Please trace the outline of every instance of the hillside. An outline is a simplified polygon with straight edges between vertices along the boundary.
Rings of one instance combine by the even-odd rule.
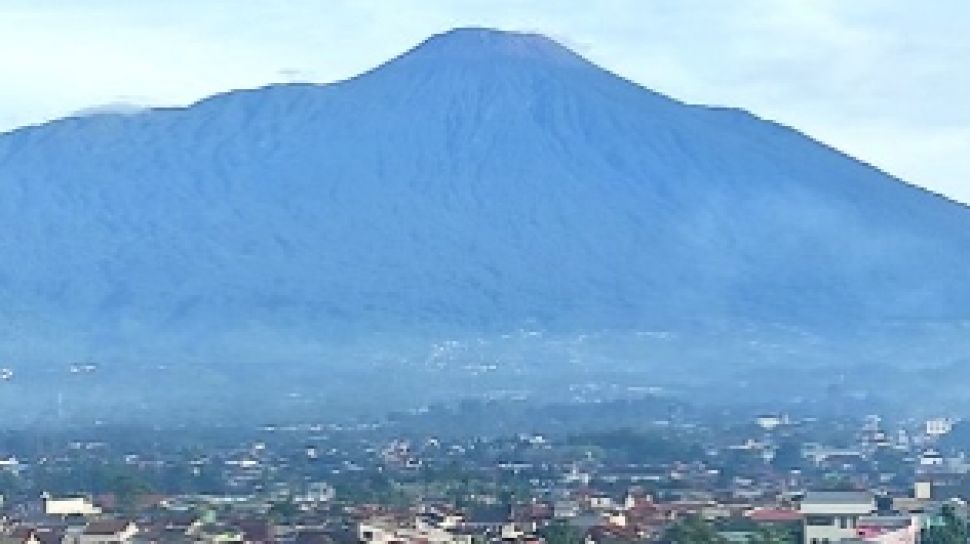
[[[970,320],[970,210],[908,185],[794,131],[739,110],[688,105],[650,91],[599,68],[543,36],[461,28],[432,38],[405,54],[357,78],[328,85],[284,85],[218,95],[189,107],[72,118],[0,135],[0,348],[21,358],[155,355],[218,358],[221,350],[299,360],[306,345],[379,333],[394,335],[500,332],[525,327],[565,332],[761,322],[823,329],[891,321],[928,322]]]

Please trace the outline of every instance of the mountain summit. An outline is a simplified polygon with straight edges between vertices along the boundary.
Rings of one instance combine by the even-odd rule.
[[[439,61],[480,61],[491,63],[501,59],[515,59],[566,65],[588,64],[585,60],[550,38],[537,34],[500,31],[486,28],[459,28],[433,36],[402,57],[409,59],[415,57],[432,58]]]
[[[525,326],[566,331],[625,330],[682,323],[779,323],[814,327],[893,320],[958,320],[970,318],[970,211],[891,177],[796,132],[739,110],[685,105],[604,71],[546,37],[481,29],[459,29],[431,38],[411,51],[357,78],[329,85],[284,85],[218,95],[186,108],[73,118],[0,135],[0,341],[9,353],[57,355],[150,347],[173,358],[223,337],[276,345],[373,332],[496,331]]]

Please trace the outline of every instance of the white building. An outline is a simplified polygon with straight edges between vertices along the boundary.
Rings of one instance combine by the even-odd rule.
[[[308,485],[305,492],[294,496],[294,501],[300,504],[318,505],[327,503],[333,500],[335,496],[335,491],[333,487],[324,482],[313,482]]]
[[[609,495],[601,494],[594,494],[589,497],[589,504],[591,509],[597,510],[612,509],[615,505],[613,499]]]
[[[763,429],[767,431],[771,431],[787,422],[787,417],[776,415],[762,415],[756,418],[756,424]]]
[[[23,468],[23,466],[16,457],[12,456],[6,458],[0,458],[0,471],[9,473],[14,475],[18,475]]]
[[[857,526],[859,518],[873,514],[876,510],[875,498],[870,492],[808,492],[801,502],[799,510],[804,515],[804,544],[833,544],[845,539],[857,539]]]
[[[373,519],[358,524],[358,542],[365,544],[394,544],[410,542],[422,542],[428,544],[471,544],[471,537],[466,535],[457,535],[447,530],[424,523],[418,523],[407,525],[401,525],[389,519]]]
[[[924,467],[933,466],[942,466],[945,461],[943,457],[937,450],[929,449],[922,453],[919,459],[919,464]]]
[[[573,518],[579,515],[581,511],[580,505],[577,501],[569,499],[562,499],[554,502],[553,507],[553,517],[557,519],[562,519]]]
[[[42,495],[44,510],[44,514],[52,516],[94,516],[101,513],[101,509],[96,506],[86,497],[72,497],[56,498],[46,494]]]
[[[949,433],[952,429],[954,422],[948,418],[936,418],[925,421],[925,434],[931,437],[938,437]]]
[[[138,528],[132,521],[118,520],[102,520],[89,523],[77,538],[76,544],[124,544],[130,542],[133,537],[138,533]]]
[[[931,500],[932,496],[932,481],[917,481],[914,485],[914,498],[917,500]]]

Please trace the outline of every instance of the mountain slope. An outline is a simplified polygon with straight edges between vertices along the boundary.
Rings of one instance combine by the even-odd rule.
[[[544,37],[464,28],[431,38],[407,54],[354,79],[331,85],[287,85],[215,96],[188,108],[70,119],[0,135],[0,319],[6,324],[0,335],[17,352],[69,341],[64,351],[151,344],[171,357],[224,333],[282,343],[375,331],[504,330],[528,324],[557,330],[630,329],[676,323],[754,321],[809,325],[896,320],[953,320],[970,318],[970,214],[966,208],[911,187],[786,128],[737,110],[689,106],[664,97],[603,71]]]

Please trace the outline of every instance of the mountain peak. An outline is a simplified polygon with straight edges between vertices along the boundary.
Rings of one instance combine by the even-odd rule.
[[[541,34],[501,30],[479,27],[461,27],[431,36],[406,55],[427,56],[441,59],[488,60],[503,58],[538,61],[561,64],[588,64],[583,58],[554,40]]]
[[[133,353],[189,358],[232,353],[257,361],[273,345],[281,356],[318,361],[308,353],[325,338],[377,332],[406,341],[410,333],[482,335],[526,326],[555,331],[652,330],[696,323],[836,327],[865,322],[970,320],[970,213],[908,187],[788,129],[728,110],[684,107],[598,69],[552,40],[538,35],[462,28],[431,38],[402,57],[344,85],[280,86],[228,95],[177,111],[53,124],[0,135],[0,353],[35,358],[38,345],[54,359]]]

